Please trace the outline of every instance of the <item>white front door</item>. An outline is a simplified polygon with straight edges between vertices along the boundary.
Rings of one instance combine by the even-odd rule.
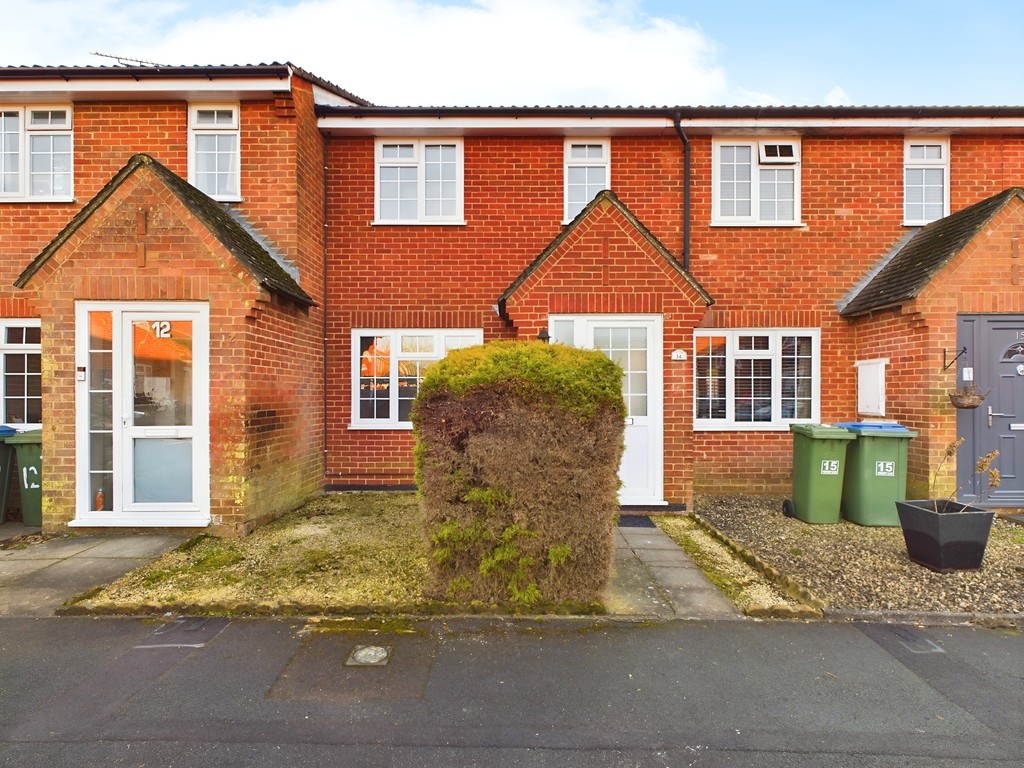
[[[618,497],[621,505],[663,505],[663,398],[662,375],[662,317],[654,315],[607,315],[559,316],[550,317],[549,333],[554,341],[580,347],[599,350],[623,367],[623,394],[626,406],[625,447],[619,470],[621,485]]]
[[[209,352],[208,309],[206,304],[150,303],[81,303],[77,309],[77,387],[76,398],[78,441],[77,515],[71,526],[196,526],[209,524],[208,356]]]

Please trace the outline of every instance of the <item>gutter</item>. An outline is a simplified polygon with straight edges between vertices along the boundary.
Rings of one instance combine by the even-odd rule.
[[[681,125],[681,113],[677,110],[673,116],[673,124],[683,146],[683,181],[684,185],[683,200],[683,216],[682,227],[683,231],[682,264],[684,270],[690,272],[690,230],[691,208],[691,181],[690,176],[691,152],[690,143]]]

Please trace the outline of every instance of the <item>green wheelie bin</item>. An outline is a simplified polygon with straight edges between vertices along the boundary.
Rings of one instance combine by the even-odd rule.
[[[855,434],[841,427],[816,424],[792,424],[790,429],[794,436],[793,449],[793,498],[783,502],[783,513],[812,524],[839,523],[848,442],[854,440]]]
[[[14,464],[13,447],[7,445],[2,439],[17,433],[15,429],[4,425],[0,425],[0,524],[5,523],[11,474]]]
[[[15,450],[22,509],[22,520],[25,525],[42,526],[42,481],[41,440],[42,430],[32,430],[5,437],[4,442]]]
[[[900,524],[894,501],[906,499],[906,487],[908,442],[918,434],[899,424],[872,422],[849,422],[838,424],[856,434],[856,440],[850,444],[841,505],[842,516],[849,521],[865,526],[896,526]]]

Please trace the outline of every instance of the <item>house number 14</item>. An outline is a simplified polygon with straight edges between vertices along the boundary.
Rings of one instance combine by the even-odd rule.
[[[171,338],[171,323],[168,321],[155,321],[151,324],[156,338]]]

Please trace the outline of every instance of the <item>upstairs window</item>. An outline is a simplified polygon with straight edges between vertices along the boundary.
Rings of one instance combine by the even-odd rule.
[[[410,416],[413,403],[427,368],[453,349],[482,344],[483,334],[481,329],[389,329],[385,330],[353,330],[353,415],[351,424],[352,428],[411,428]]]
[[[695,374],[695,428],[711,430],[785,429],[792,423],[818,420],[820,410],[820,332],[816,329],[746,329],[696,331],[694,356]]]
[[[376,161],[376,191],[375,224],[457,224],[463,221],[463,146],[461,140],[378,140],[375,147]]]
[[[947,139],[906,139],[905,144],[905,156],[904,225],[923,225],[944,217],[949,214],[949,143]]]
[[[600,192],[610,187],[610,143],[606,140],[565,141],[564,194],[565,201],[564,218],[567,224]]]
[[[0,107],[0,199],[17,200],[71,200],[73,196],[72,119],[71,107],[42,107],[18,108]]]
[[[800,142],[794,139],[746,140],[717,139],[713,143],[713,224],[730,225],[783,226],[800,224]]]
[[[240,146],[239,107],[235,105],[193,105],[190,110],[189,182],[216,201],[240,201]]]
[[[42,421],[40,324],[38,320],[24,319],[0,321],[0,359],[2,366],[4,424],[20,429],[40,426]]]

